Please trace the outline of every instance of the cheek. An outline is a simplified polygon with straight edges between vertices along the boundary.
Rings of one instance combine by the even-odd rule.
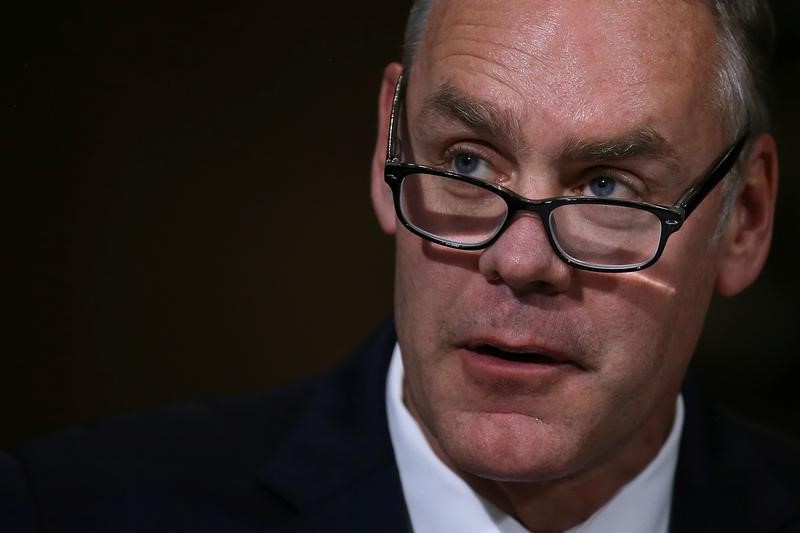
[[[622,403],[615,408],[625,412],[637,405],[642,408],[651,405],[656,396],[665,392],[654,390],[653,383],[664,383],[664,376],[675,367],[667,359],[671,349],[671,334],[666,325],[665,317],[672,314],[669,298],[663,298],[649,287],[643,287],[640,280],[633,278],[619,282],[613,292],[585,290],[583,303],[584,333],[589,336],[584,345],[596,367],[594,390],[605,401]],[[653,400],[647,400],[652,394]]]
[[[457,361],[448,356],[450,352],[444,333],[444,327],[464,306],[470,287],[482,280],[477,270],[478,253],[472,252],[461,252],[440,247],[419,239],[403,229],[396,236],[395,293],[395,321],[398,338],[402,348],[407,384],[420,415],[430,425],[434,425],[434,410],[448,404],[452,389],[459,390],[460,377]]]
[[[469,285],[478,277],[477,268],[478,253],[472,252],[461,252],[444,248],[422,240],[403,229],[398,232],[396,240],[395,287],[395,318],[399,335],[407,346],[424,345],[429,350],[438,346],[441,341],[438,337],[441,327],[446,321]]]
[[[606,352],[605,361],[610,379],[619,382],[628,381],[632,387],[638,387],[646,394],[666,394],[666,391],[679,390],[687,366],[693,354],[700,335],[712,293],[714,279],[713,258],[715,251],[706,237],[674,241],[656,265],[642,272],[623,275],[613,291],[586,291],[585,305],[596,308],[596,312],[587,314],[593,320],[592,329],[606,345],[597,347]],[[699,261],[697,257],[705,257],[709,261]]]

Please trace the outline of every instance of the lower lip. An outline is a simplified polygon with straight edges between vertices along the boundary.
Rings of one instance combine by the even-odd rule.
[[[579,367],[571,363],[565,362],[542,363],[538,362],[513,361],[467,349],[460,349],[459,353],[464,369],[468,375],[480,381],[486,380],[523,381],[529,384],[537,381],[548,382],[562,378],[580,371]]]

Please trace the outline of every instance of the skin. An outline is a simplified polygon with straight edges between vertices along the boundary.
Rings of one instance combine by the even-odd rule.
[[[484,251],[466,252],[443,248],[420,239],[398,224],[383,171],[391,96],[401,67],[394,63],[385,69],[379,102],[378,138],[372,168],[372,199],[381,227],[396,238],[395,320],[405,368],[404,401],[439,457],[484,496],[534,531],[563,531],[587,519],[656,456],[672,426],[675,403],[714,289],[731,296],[749,285],[760,271],[768,251],[777,182],[776,152],[770,135],[755,137],[731,217],[716,238],[723,187],[717,187],[670,240],[659,262],[642,273],[602,274],[571,269],[554,255],[536,215],[520,215],[497,242]],[[404,141],[403,159],[446,167],[453,146],[471,148],[505,184],[530,199],[586,192],[583,179],[600,167],[651,177],[648,200],[669,204],[704,173],[734,137],[723,130],[723,114],[711,103],[714,66],[714,21],[705,3],[602,0],[531,2],[459,0],[437,2],[411,71],[406,100],[409,139]],[[515,143],[442,114],[423,111],[430,97],[445,84],[474,101],[489,103],[519,126]],[[568,146],[609,141],[643,129],[655,132],[666,142],[659,151],[610,161],[565,156]],[[514,351],[547,355],[549,363],[508,364],[480,353],[484,344]]]

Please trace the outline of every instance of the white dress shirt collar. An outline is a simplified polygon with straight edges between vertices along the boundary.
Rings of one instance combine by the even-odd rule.
[[[396,343],[389,370],[386,390],[387,412],[391,439],[412,526],[416,533],[436,532],[519,533],[527,531],[519,522],[480,496],[461,478],[446,466],[435,454],[428,444],[420,428],[403,403],[403,366],[399,347]],[[656,457],[608,502],[583,523],[571,529],[566,533],[667,533],[671,503],[672,485],[677,464],[679,443],[683,424],[683,402],[680,395],[676,401],[676,414],[670,434]]]

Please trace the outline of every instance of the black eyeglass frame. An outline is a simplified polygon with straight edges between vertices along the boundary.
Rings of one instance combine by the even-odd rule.
[[[401,73],[395,88],[390,118],[386,160],[384,172],[385,181],[392,191],[396,214],[402,224],[413,233],[431,242],[455,249],[466,250],[477,250],[489,247],[499,238],[513,221],[517,212],[524,211],[536,213],[541,219],[552,248],[560,259],[572,267],[590,271],[622,273],[642,270],[654,264],[660,257],[670,236],[681,228],[686,219],[730,171],[745,146],[749,134],[748,127],[713,165],[710,171],[694,186],[686,190],[674,205],[669,206],[625,200],[588,197],[556,197],[538,200],[528,199],[503,186],[454,172],[417,164],[401,162],[397,153],[397,133],[398,111],[405,88],[404,77]],[[574,259],[561,249],[553,234],[550,216],[555,208],[575,204],[592,204],[618,206],[640,209],[654,214],[661,222],[660,240],[656,251],[650,259],[640,264],[599,266]],[[401,207],[401,183],[407,175],[421,173],[444,177],[468,183],[492,192],[505,201],[507,208],[506,218],[491,237],[480,243],[466,244],[448,240],[426,232],[410,223],[406,218]]]

